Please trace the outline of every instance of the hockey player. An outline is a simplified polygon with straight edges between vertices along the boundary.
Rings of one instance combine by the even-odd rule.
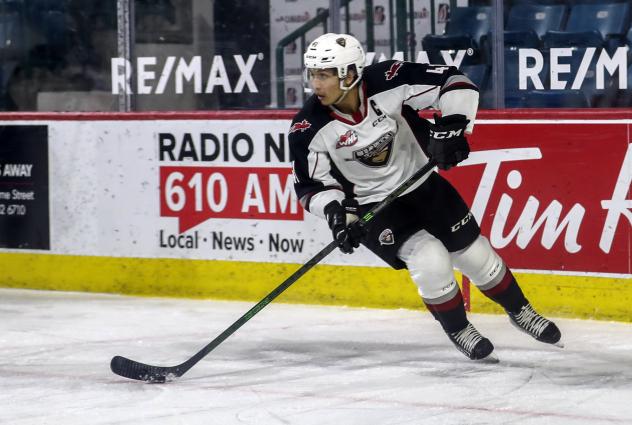
[[[486,295],[505,309],[512,324],[539,341],[559,345],[561,334],[556,325],[536,312],[525,297],[510,270],[480,231],[479,227],[468,207],[451,184],[434,171],[427,174],[364,227],[357,225],[357,219],[425,164],[432,156],[440,169],[447,170],[468,157],[469,147],[466,137],[473,130],[479,95],[477,87],[454,67],[423,64],[390,60],[365,67],[365,54],[358,40],[349,35],[328,33],[319,37],[309,45],[304,55],[305,77],[314,92],[293,120],[289,133],[290,147],[294,160],[295,189],[302,206],[309,212],[326,220],[341,251],[350,254],[361,243],[395,269],[407,268],[425,304],[458,349],[472,360],[495,360],[492,343],[480,334],[467,319],[462,297],[452,270],[457,267]],[[440,110],[433,123],[419,117],[417,110],[431,107]]]

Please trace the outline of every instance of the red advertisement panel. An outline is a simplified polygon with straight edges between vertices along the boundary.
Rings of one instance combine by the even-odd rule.
[[[280,220],[303,220],[303,211],[295,200],[291,168],[231,167],[215,167],[161,166],[160,171],[160,216],[165,217],[175,217],[179,219],[179,232],[181,233],[211,218],[267,219]]]
[[[460,191],[469,203],[485,234],[494,246],[514,269],[547,270],[604,274],[628,274],[632,273],[631,258],[632,199],[630,186],[632,179],[632,146],[630,142],[630,125],[622,121],[566,122],[492,122],[478,124],[470,141],[473,153],[466,163],[444,174]]]

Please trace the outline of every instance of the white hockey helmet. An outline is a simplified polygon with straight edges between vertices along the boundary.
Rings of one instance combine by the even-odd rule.
[[[335,68],[340,79],[347,78],[349,67],[354,64],[358,77],[350,87],[346,87],[347,90],[357,84],[361,78],[365,64],[365,54],[361,44],[355,37],[345,34],[327,33],[320,36],[310,43],[304,55],[304,63],[306,69],[320,69]]]

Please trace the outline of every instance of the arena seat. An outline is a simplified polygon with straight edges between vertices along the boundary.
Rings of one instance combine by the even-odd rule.
[[[558,5],[560,4],[560,0],[514,0],[513,3],[515,5],[529,4],[531,5],[535,4],[536,5]]]
[[[20,15],[16,12],[12,12],[8,13],[0,13],[0,56],[5,60],[18,58],[25,44],[25,40],[23,38],[23,32],[21,29]]]
[[[604,45],[604,40],[600,32],[596,30],[590,30],[586,31],[575,32],[555,31],[548,31],[542,38],[543,48],[561,47],[569,47],[574,48],[585,47],[600,47]]]
[[[509,12],[505,28],[507,31],[524,32],[534,31],[540,39],[547,31],[556,31],[561,30],[566,11],[566,5],[519,4],[511,7]]]
[[[549,30],[542,38],[546,47],[593,47],[602,46],[612,50],[617,47],[625,44],[626,35],[630,25],[630,2],[607,3],[582,3],[571,6],[567,23],[563,31]]]
[[[590,103],[584,92],[580,90],[534,90],[526,93],[523,97],[523,107],[532,108],[586,108],[590,107]]]
[[[475,65],[469,65],[461,66],[460,69],[474,84],[476,84],[480,92],[482,92],[487,89],[487,86],[489,78],[489,67],[484,64],[477,64]]]
[[[465,34],[470,36],[477,46],[480,42],[480,38],[491,30],[491,7],[482,7],[457,7],[451,12],[451,16],[446,28],[446,34]]]
[[[505,48],[540,48],[540,40],[536,32],[532,30],[526,30],[524,31],[504,31],[504,42]],[[491,55],[491,45],[489,51]]]
[[[64,12],[56,10],[46,10],[40,12],[40,19],[43,24],[41,30],[45,37],[48,44],[53,45],[64,45],[67,41],[68,35],[70,31],[68,24],[68,20]]]
[[[438,36],[427,35],[422,40],[422,48],[427,52],[430,63],[440,64],[444,64],[445,61],[441,53],[443,51],[453,56],[457,50],[466,50],[470,49],[473,53],[477,48],[470,37],[466,35]],[[464,57],[462,64],[470,64],[479,62],[479,59],[473,55],[469,57]]]
[[[578,4],[571,7],[567,24],[564,31],[571,32],[580,32],[593,30],[597,30],[601,35],[604,40],[612,36],[622,36],[627,32],[630,22],[630,6],[629,2],[607,3],[596,3]]]
[[[481,57],[479,48],[480,48],[481,37],[487,34],[491,28],[491,8],[487,6],[473,7],[458,7],[453,9],[451,13],[450,20],[447,24],[444,35],[427,35],[423,38],[422,43],[423,49],[428,53],[429,57],[440,57],[440,50],[462,49],[464,45],[471,46],[475,53],[465,58],[466,62],[470,64],[480,62]]]

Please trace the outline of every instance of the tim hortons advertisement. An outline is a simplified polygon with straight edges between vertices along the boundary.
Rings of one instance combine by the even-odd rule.
[[[471,142],[473,153],[463,165],[445,174],[460,190],[472,207],[472,211],[491,243],[514,268],[534,270],[550,270],[558,272],[584,272],[595,275],[631,275],[631,254],[632,197],[630,190],[632,179],[632,147],[629,134],[630,123],[597,121],[591,122],[554,121],[546,122],[482,122],[477,124]]]

